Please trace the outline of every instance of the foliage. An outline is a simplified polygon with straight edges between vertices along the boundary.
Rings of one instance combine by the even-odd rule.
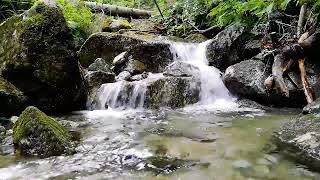
[[[13,15],[16,14],[20,13],[28,9],[34,4],[35,0],[0,0],[0,22],[5,19],[8,18]]]

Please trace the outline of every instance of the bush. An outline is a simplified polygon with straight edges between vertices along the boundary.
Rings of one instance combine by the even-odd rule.
[[[19,14],[27,10],[34,4],[35,0],[0,0],[0,22],[10,17],[15,14]]]

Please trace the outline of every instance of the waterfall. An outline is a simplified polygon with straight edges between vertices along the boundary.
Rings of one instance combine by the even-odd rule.
[[[178,43],[170,42],[170,50],[173,55],[174,61],[180,61],[191,64],[199,69],[197,73],[196,78],[200,85],[200,96],[198,104],[203,105],[215,105],[217,108],[229,106],[229,102],[233,102],[233,99],[230,95],[221,78],[222,73],[216,68],[208,65],[208,61],[206,57],[206,47],[210,41],[198,44],[192,43]],[[120,108],[124,109],[137,108],[141,108],[145,107],[146,99],[148,95],[148,86],[153,83],[158,83],[157,80],[161,78],[165,78],[162,73],[156,74],[149,73],[148,78],[138,81],[131,82],[123,81],[105,84],[98,90],[96,98],[96,105],[95,109]],[[166,89],[161,89],[162,91],[166,91]],[[159,101],[164,100],[162,97]],[[173,88],[179,88],[174,86],[173,86]]]
[[[174,61],[182,61],[193,65],[199,68],[200,72],[201,89],[200,96],[200,100],[199,104],[206,105],[219,103],[231,102],[234,100],[230,95],[228,90],[225,86],[221,78],[222,74],[217,68],[207,65],[209,64],[206,55],[206,47],[211,40],[198,44],[184,43],[171,43],[171,50],[174,55]]]

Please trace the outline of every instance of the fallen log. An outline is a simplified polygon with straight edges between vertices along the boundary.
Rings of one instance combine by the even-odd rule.
[[[133,18],[147,18],[151,17],[152,13],[151,11],[144,10],[132,8],[123,7],[119,6],[112,5],[99,3],[95,2],[87,2],[87,1],[83,3],[85,6],[90,8],[93,11],[99,11],[104,13],[108,15],[124,17],[128,18],[132,17]]]
[[[307,79],[306,72],[305,73],[305,68],[304,64],[305,60],[303,57],[303,59],[299,59],[298,61],[299,63],[299,67],[301,79],[302,83],[305,96],[308,103],[308,104],[313,102],[315,100],[315,96],[314,92]]]

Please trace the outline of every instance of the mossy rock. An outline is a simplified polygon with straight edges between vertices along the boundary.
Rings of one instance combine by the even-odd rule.
[[[208,40],[209,39],[204,36],[205,35],[199,34],[192,34],[188,35],[185,39],[189,41],[189,42],[196,43],[200,43]]]
[[[8,117],[14,115],[20,114],[20,113],[26,106],[26,101],[27,99],[22,92],[9,82],[6,80],[0,77],[0,117]]]
[[[103,26],[103,27],[102,31],[105,32],[116,32],[122,29],[131,29],[132,27],[130,23],[126,20],[124,19],[120,19],[114,20],[116,19],[107,18],[104,23]]]
[[[57,7],[50,7],[42,3],[39,3],[23,14],[14,16],[0,25],[0,74],[24,93],[28,98],[31,104],[36,106],[46,112],[57,113],[85,108],[86,95],[82,76],[79,69],[78,58],[75,50],[73,37],[68,27],[61,10]]]
[[[70,154],[74,153],[74,147],[72,141],[72,137],[65,128],[54,119],[48,116],[35,107],[29,106],[31,107],[26,108],[19,117],[13,128],[13,142],[18,153],[22,155],[31,155],[35,156],[44,157],[55,156],[63,154]]]

